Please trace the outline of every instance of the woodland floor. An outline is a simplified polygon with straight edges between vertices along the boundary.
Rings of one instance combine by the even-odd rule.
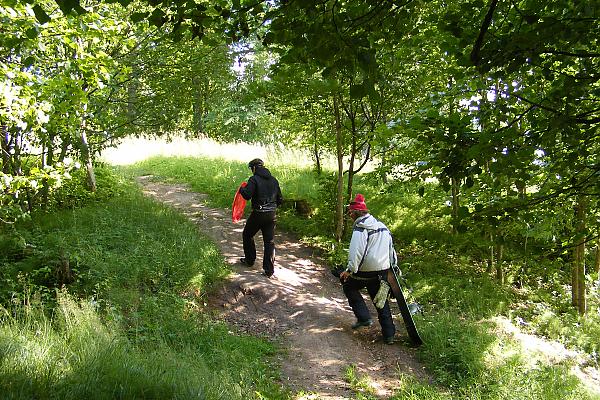
[[[378,397],[387,399],[400,384],[399,373],[410,375],[424,382],[432,382],[431,377],[416,357],[416,350],[410,346],[400,313],[393,315],[397,330],[396,341],[392,346],[383,343],[374,308],[371,309],[375,322],[373,326],[353,331],[350,327],[355,318],[347,303],[338,280],[331,274],[327,265],[312,248],[302,244],[291,235],[276,228],[276,259],[274,279],[268,279],[262,275],[262,238],[260,233],[255,237],[258,257],[253,267],[242,266],[238,261],[243,254],[241,237],[245,219],[236,224],[232,223],[230,210],[206,207],[204,195],[192,192],[184,185],[158,182],[147,176],[138,179],[145,194],[177,209],[195,223],[200,231],[214,240],[233,272],[208,301],[208,306],[220,318],[245,333],[266,337],[279,343],[285,350],[279,361],[282,370],[281,383],[294,391],[302,391],[314,395],[309,397],[327,400],[354,398],[349,384],[344,380],[344,370],[354,364],[358,376],[367,376]],[[498,334],[510,336],[533,348],[524,350],[547,357],[552,353],[551,363],[580,356],[561,347],[550,350],[545,342],[528,344],[530,337],[514,331],[512,325],[507,320],[500,320]],[[594,391],[600,392],[600,375],[582,360],[574,372]]]

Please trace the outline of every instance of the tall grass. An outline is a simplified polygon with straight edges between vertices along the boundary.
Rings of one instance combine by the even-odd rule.
[[[138,189],[124,188],[122,196],[104,204],[38,216],[27,226],[20,226],[17,233],[27,245],[9,258],[3,257],[0,281],[4,307],[0,308],[0,391],[2,398],[21,399],[76,399],[151,398],[212,399],[285,398],[289,397],[276,382],[276,368],[268,361],[277,350],[273,345],[259,339],[237,334],[228,327],[210,319],[203,309],[206,294],[228,271],[215,245],[199,235],[195,226],[175,212],[142,197]],[[57,277],[67,259],[75,279],[61,289]]]

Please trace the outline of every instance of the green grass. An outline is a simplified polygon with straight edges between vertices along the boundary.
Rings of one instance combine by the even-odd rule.
[[[429,186],[422,198],[418,194],[418,188],[411,183],[384,185],[378,184],[368,176],[357,178],[354,191],[365,194],[370,211],[390,227],[395,237],[402,268],[409,287],[408,300],[418,300],[426,314],[415,318],[425,343],[417,352],[434,377],[433,385],[405,378],[393,399],[590,399],[599,397],[585,392],[570,372],[568,363],[530,365],[530,361],[518,344],[505,337],[496,339],[496,326],[491,319],[500,315],[514,317],[522,314],[523,296],[549,298],[538,290],[523,294],[501,285],[486,273],[481,261],[476,258],[479,250],[469,241],[473,238],[450,235],[448,211],[444,203],[446,195]],[[311,220],[302,219],[287,212],[280,213],[280,226],[295,232],[304,240],[330,252],[332,262],[344,260],[346,242],[340,247],[334,247],[331,231],[332,212],[327,207],[331,183],[323,184],[311,170],[280,166],[285,163],[274,161],[271,170],[280,181],[285,197],[309,199],[316,211]],[[152,158],[133,167],[130,171],[156,175],[164,179],[172,179],[190,184],[196,190],[209,193],[212,205],[228,207],[239,182],[247,178],[248,172],[244,163],[204,158]],[[574,338],[579,338],[579,348],[597,349],[597,340],[592,337],[600,324],[591,316],[587,325],[579,324],[586,333],[578,333],[572,329],[562,331],[564,340],[567,332]],[[349,368],[346,378],[354,388],[356,398],[369,398],[373,396],[366,382]],[[557,316],[548,323],[547,332],[570,318]]]
[[[0,290],[3,307],[0,311],[0,391],[2,398],[21,399],[112,399],[155,398],[208,399],[289,398],[277,383],[277,368],[269,361],[277,351],[275,346],[263,340],[235,333],[231,328],[212,320],[204,309],[205,294],[229,272],[215,245],[199,235],[195,226],[174,211],[142,197],[137,189],[124,185],[119,198],[77,209],[34,216],[33,221],[11,233],[16,239],[10,246],[12,251],[1,255]],[[61,290],[61,267],[67,259],[75,279]]]
[[[270,362],[278,349],[266,341],[234,333],[230,328],[212,320],[204,306],[204,297],[228,272],[215,245],[199,235],[196,228],[178,213],[143,198],[138,189],[104,170],[99,176],[110,183],[111,190],[101,195],[82,195],[76,187],[66,187],[59,197],[63,205],[73,209],[32,216],[33,220],[0,233],[0,337],[0,391],[5,398],[233,398],[290,398],[277,383],[277,367]],[[417,300],[426,312],[414,317],[425,343],[417,353],[435,380],[430,384],[404,375],[393,399],[598,399],[584,391],[570,372],[569,360],[552,365],[522,349],[518,343],[499,332],[493,317],[502,316],[525,319],[529,329],[594,354],[598,353],[599,320],[594,314],[582,319],[571,312],[564,287],[555,276],[539,287],[514,288],[500,285],[488,275],[471,242],[449,234],[445,195],[430,187],[421,198],[413,184],[380,185],[368,176],[357,178],[354,191],[365,193],[370,210],[393,230],[410,301]],[[317,177],[311,170],[286,165],[285,160],[272,160],[270,168],[280,181],[285,197],[309,199],[315,213],[309,220],[288,211],[280,212],[279,226],[296,232],[302,239],[330,252],[332,262],[344,261],[347,241],[335,248],[331,233],[332,212],[328,209],[331,180]],[[245,163],[205,158],[154,158],[123,170],[130,174],[152,174],[166,180],[188,183],[194,190],[207,193],[212,206],[229,207],[237,186],[250,175]],[[350,367],[345,373],[357,399],[370,399],[375,395],[367,380]],[[64,272],[65,261],[74,274],[70,281]],[[589,300],[595,308],[596,297]]]

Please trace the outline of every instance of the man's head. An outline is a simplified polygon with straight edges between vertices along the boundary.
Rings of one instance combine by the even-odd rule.
[[[264,165],[264,162],[260,159],[259,158],[255,158],[248,163],[248,167],[254,172],[256,168],[265,166]]]
[[[357,194],[354,199],[348,206],[348,213],[351,218],[355,219],[359,217],[368,213],[368,209],[365,202],[364,196],[361,194]]]

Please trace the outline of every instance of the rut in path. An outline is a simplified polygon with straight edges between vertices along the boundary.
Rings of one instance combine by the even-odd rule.
[[[260,233],[256,236],[258,258],[254,266],[249,268],[240,265],[238,261],[243,255],[241,236],[245,220],[236,224],[232,223],[230,210],[210,208],[203,204],[204,195],[191,192],[183,185],[154,182],[150,177],[140,177],[139,181],[145,193],[177,209],[197,224],[200,231],[213,239],[234,271],[219,291],[212,296],[209,302],[222,318],[242,331],[256,335],[266,336],[280,343],[286,351],[280,362],[282,370],[281,384],[295,391],[312,392],[321,399],[346,399],[353,396],[348,383],[344,379],[344,370],[353,364],[359,376],[367,375],[378,397],[388,398],[399,384],[399,373],[410,375],[422,380],[431,381],[421,364],[416,360],[415,350],[407,346],[407,336],[401,317],[394,315],[397,343],[391,346],[383,344],[379,324],[353,332],[350,326],[355,320],[339,284],[326,265],[311,248],[300,243],[291,236],[277,229],[275,237],[276,251],[275,278],[270,280],[262,275],[262,239]],[[373,316],[376,312],[368,300]]]

